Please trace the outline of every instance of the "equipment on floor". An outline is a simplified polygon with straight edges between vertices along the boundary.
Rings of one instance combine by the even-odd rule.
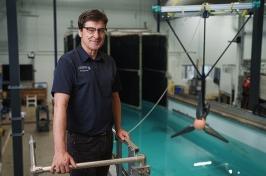
[[[50,131],[49,130],[49,126],[50,122],[49,115],[49,110],[47,105],[39,105],[38,107],[37,105],[36,112],[36,128],[38,132]]]
[[[139,149],[132,141],[128,140],[123,141],[116,136],[116,155],[113,155],[114,159],[105,160],[79,163],[75,164],[78,166],[74,169],[80,169],[96,167],[112,165],[116,165],[116,168],[117,176],[127,175],[130,176],[149,176],[150,174],[150,168],[146,163],[146,159],[145,155],[141,154],[138,154],[139,150]],[[30,136],[29,144],[30,148],[30,154],[31,166],[30,171],[32,176],[37,176],[43,173],[50,172],[51,166],[44,166],[46,167],[38,166],[36,164],[36,157],[35,152],[36,144],[32,136]],[[128,148],[128,157],[122,158],[122,143],[126,144]],[[123,167],[122,163],[128,163],[127,171],[124,167]],[[114,129],[113,131],[115,135],[116,134]]]
[[[258,115],[264,117],[266,117],[266,102],[261,102],[263,103],[260,103],[254,107],[253,112],[253,114]]]

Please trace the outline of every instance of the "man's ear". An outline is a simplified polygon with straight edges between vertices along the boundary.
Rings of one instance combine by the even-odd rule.
[[[80,39],[82,37],[83,31],[82,30],[84,29],[79,29],[78,31]]]

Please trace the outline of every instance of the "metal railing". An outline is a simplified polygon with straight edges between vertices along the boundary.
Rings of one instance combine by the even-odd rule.
[[[127,175],[134,176],[149,176],[150,174],[150,168],[146,163],[146,159],[144,155],[142,154],[137,154],[139,150],[139,148],[130,140],[126,140],[124,141],[120,139],[115,135],[116,137],[116,154],[114,154],[114,158],[109,160],[104,160],[88,162],[78,163],[76,165],[77,167],[72,169],[80,169],[96,167],[112,165],[116,165],[117,176]],[[30,156],[31,166],[30,171],[32,176],[37,176],[43,173],[50,172],[51,168],[51,166],[37,166],[35,151],[36,148],[36,144],[32,136],[30,136],[29,144],[30,148]],[[126,144],[128,148],[128,157],[122,158],[122,144]],[[128,167],[127,172],[123,167],[122,163],[128,163]],[[113,133],[116,134],[114,130],[113,129]]]

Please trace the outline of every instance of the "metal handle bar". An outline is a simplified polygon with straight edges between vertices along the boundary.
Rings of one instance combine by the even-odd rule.
[[[116,164],[128,163],[133,162],[144,162],[145,160],[145,156],[143,155],[139,155],[139,156],[124,158],[115,159],[105,160],[89,162],[79,163],[76,164],[76,168],[71,168],[74,169],[80,169],[96,167],[106,166]],[[34,175],[35,174],[39,174],[47,172],[50,172],[51,168],[51,166],[41,167],[36,166],[31,169],[31,173]]]

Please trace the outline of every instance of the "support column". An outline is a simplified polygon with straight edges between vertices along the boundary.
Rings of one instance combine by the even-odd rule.
[[[23,157],[22,134],[23,136],[22,127],[22,122],[20,100],[20,79],[18,51],[18,42],[17,23],[16,0],[6,0],[7,23],[8,35],[8,39],[9,61],[9,72],[10,78],[9,91],[11,98],[11,113],[12,127],[13,149],[14,176],[23,176]]]
[[[252,43],[251,62],[250,75],[251,80],[251,84],[249,96],[249,109],[253,110],[259,102],[260,90],[260,79],[261,59],[262,40],[263,28],[264,6],[264,4],[265,0],[260,0],[260,7],[254,10],[253,24]]]
[[[161,12],[158,12],[156,15],[157,21],[156,19],[157,23],[157,32],[160,32],[160,26],[161,16]],[[157,0],[157,6],[160,6],[161,5],[160,0]]]
[[[239,38],[239,42],[236,38],[237,48],[237,56],[236,67],[236,71],[237,77],[236,75],[235,94],[233,104],[234,105],[239,107],[241,106],[242,90],[242,79],[241,79],[243,76],[243,53],[244,49],[245,29],[243,28],[239,34],[238,36]],[[245,19],[245,17],[243,16],[239,16],[238,19],[238,31],[244,23]]]
[[[56,14],[57,10],[56,0],[53,0],[53,11],[54,27],[54,64],[56,68],[57,65],[57,12]]]

